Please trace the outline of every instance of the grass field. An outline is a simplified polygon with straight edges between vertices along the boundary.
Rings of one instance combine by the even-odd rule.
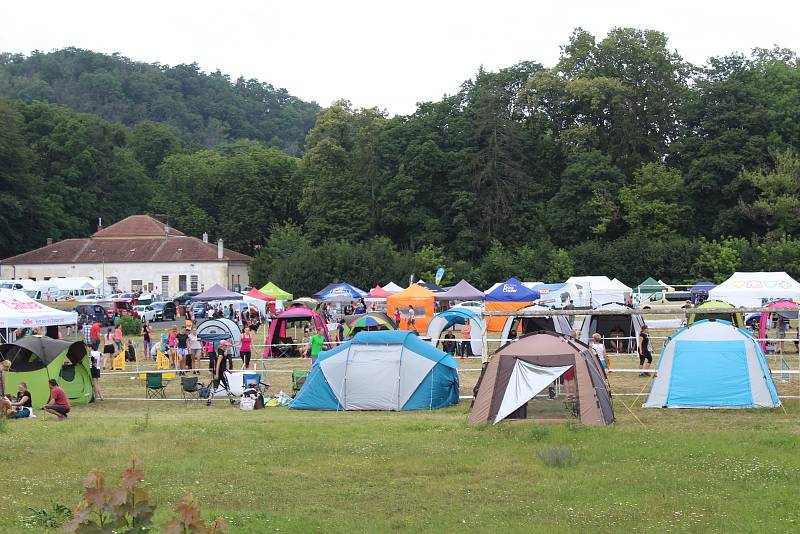
[[[41,418],[0,424],[0,483],[6,496],[0,500],[0,533],[51,531],[32,518],[36,510],[49,509],[56,503],[72,508],[78,501],[84,476],[93,466],[100,466],[113,483],[133,452],[144,462],[146,487],[159,507],[157,523],[163,523],[175,503],[190,491],[199,498],[205,518],[224,517],[234,533],[291,532],[734,532],[796,532],[800,523],[800,401],[785,399],[783,409],[730,411],[642,410],[649,379],[618,371],[608,376],[615,396],[616,424],[606,428],[588,428],[576,424],[538,425],[527,423],[474,426],[466,424],[469,402],[437,412],[376,413],[292,411],[281,407],[246,413],[219,399],[212,407],[173,401],[106,401],[75,408],[68,421],[61,423]],[[266,363],[271,391],[291,391],[289,369],[308,369],[308,360],[271,360]],[[140,379],[106,373],[102,379],[106,397],[144,398]],[[538,453],[550,447],[567,447],[578,460],[574,466],[547,466]],[[478,359],[461,360],[462,395],[470,395],[481,363]],[[800,377],[793,375],[790,380],[777,382],[781,395],[799,395]],[[636,367],[633,355],[615,356],[616,369]],[[799,356],[793,352],[784,357],[796,370]],[[168,385],[168,397],[180,396],[176,383]]]
[[[159,506],[159,524],[182,496],[190,492],[200,498],[204,517],[224,516],[233,532],[382,532],[387,531],[490,532],[797,532],[800,510],[797,504],[800,472],[800,405],[794,399],[785,403],[785,410],[735,411],[642,410],[640,399],[619,397],[614,401],[618,422],[604,429],[573,425],[502,424],[492,427],[466,425],[468,403],[435,412],[391,413],[337,413],[293,411],[281,407],[245,413],[220,400],[213,407],[179,402],[107,401],[75,409],[66,423],[42,419],[10,422],[3,426],[0,481],[7,497],[0,499],[0,532],[47,531],[27,518],[33,511],[60,503],[71,508],[77,503],[82,480],[91,467],[99,465],[113,482],[133,451],[144,462],[146,487]],[[106,395],[143,397],[142,384],[123,376],[105,377]],[[549,446],[568,447],[580,460],[575,466],[548,467],[537,454]],[[611,375],[612,387],[638,388],[646,379],[617,372]],[[308,364],[296,361],[270,362],[274,370]],[[287,374],[271,374],[272,385],[283,389]],[[468,359],[464,368],[480,365]]]

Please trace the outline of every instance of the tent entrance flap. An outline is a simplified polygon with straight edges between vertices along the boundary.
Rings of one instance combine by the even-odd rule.
[[[495,424],[502,420],[529,401],[571,368],[573,365],[563,366],[540,366],[517,359],[497,414],[494,420]]]

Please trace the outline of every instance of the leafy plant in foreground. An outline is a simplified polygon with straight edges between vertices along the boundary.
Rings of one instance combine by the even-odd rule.
[[[561,447],[550,446],[539,449],[537,453],[544,464],[553,467],[567,467],[576,465],[579,461],[578,455],[573,453],[571,448],[565,446]]]
[[[83,484],[84,492],[83,498],[73,511],[72,518],[64,527],[64,531],[82,534],[111,532],[118,533],[148,532],[152,530],[155,505],[150,503],[148,494],[141,486],[144,471],[133,454],[130,461],[121,474],[121,483],[119,488],[108,487],[101,471],[96,467],[88,474]],[[227,531],[227,526],[220,517],[207,526],[200,518],[200,512],[195,498],[189,494],[175,508],[176,516],[166,522],[161,531],[167,534],[220,534]]]

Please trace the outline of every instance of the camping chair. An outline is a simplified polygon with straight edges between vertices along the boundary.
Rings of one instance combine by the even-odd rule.
[[[181,391],[184,402],[186,403],[190,400],[200,400],[200,389],[206,387],[204,384],[198,382],[198,377],[181,376]]]
[[[306,381],[311,371],[299,370],[292,370],[292,391],[295,396],[300,390]]]
[[[259,391],[265,396],[267,390],[270,386],[270,384],[262,381],[260,373],[246,373],[242,375],[242,385],[243,389],[246,389],[249,383],[254,383]]]
[[[164,379],[161,373],[147,373],[145,382],[146,392],[146,399],[157,398],[166,399],[165,390],[167,383]]]

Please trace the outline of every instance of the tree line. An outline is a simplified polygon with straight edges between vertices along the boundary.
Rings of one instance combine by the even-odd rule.
[[[205,231],[255,258],[251,270],[255,284],[271,279],[292,292],[309,294],[331,280],[346,280],[357,285],[431,277],[438,266],[447,267],[445,282],[463,277],[482,287],[513,275],[528,280],[559,281],[573,274],[604,274],[634,284],[652,274],[673,283],[723,279],[736,270],[783,270],[800,277],[800,161],[795,151],[800,147],[800,72],[795,52],[778,48],[712,58],[700,67],[684,61],[660,32],[617,27],[601,39],[577,28],[552,68],[528,60],[494,73],[481,69],[451,96],[420,104],[412,115],[390,117],[380,109],[357,109],[344,100],[319,110],[300,151],[289,151],[253,134],[201,146],[168,122],[149,120],[123,124],[38,100],[0,100],[0,113],[11,127],[0,133],[0,203],[9,207],[0,213],[20,229],[0,243],[4,255],[40,245],[44,238],[84,235],[98,215],[111,222],[133,212],[167,213],[172,225],[196,236]]]

